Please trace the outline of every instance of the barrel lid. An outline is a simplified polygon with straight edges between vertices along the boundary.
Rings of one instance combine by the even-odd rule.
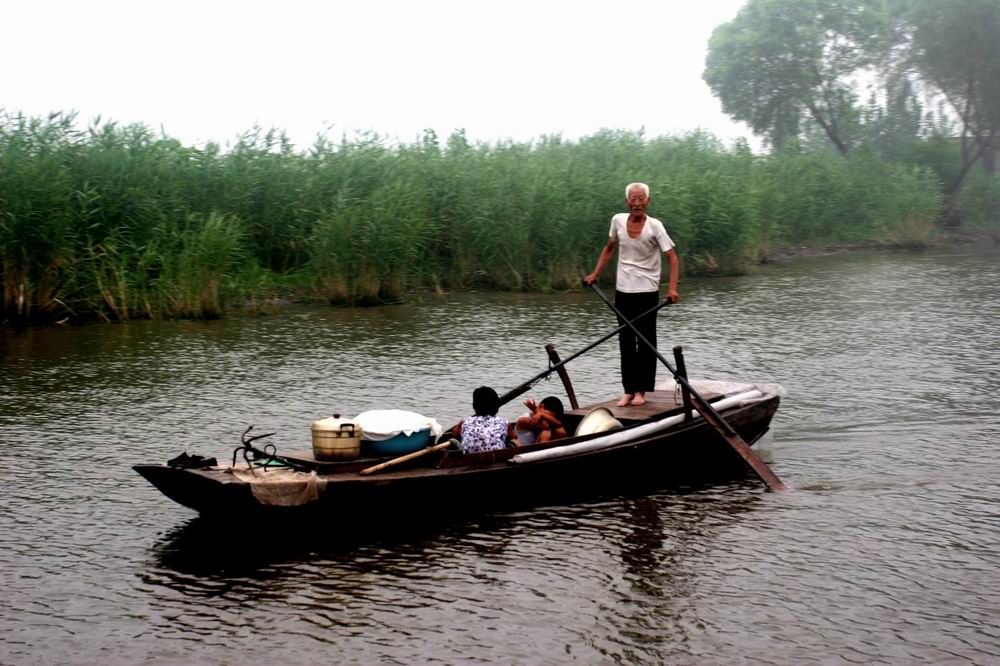
[[[339,431],[345,426],[351,426],[357,433],[361,433],[361,427],[358,422],[349,418],[342,418],[340,413],[334,413],[332,417],[319,420],[312,422],[311,430],[332,431]]]

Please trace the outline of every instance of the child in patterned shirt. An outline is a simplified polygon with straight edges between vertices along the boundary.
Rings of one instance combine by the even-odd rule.
[[[475,453],[506,448],[508,438],[512,433],[512,426],[504,418],[497,415],[500,406],[499,397],[494,389],[482,385],[473,392],[473,406],[475,414],[463,420],[457,428],[457,432],[461,437],[461,448],[464,453]]]

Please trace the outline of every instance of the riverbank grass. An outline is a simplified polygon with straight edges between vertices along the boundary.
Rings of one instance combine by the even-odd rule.
[[[602,131],[574,142],[553,135],[523,143],[470,144],[459,131],[442,143],[431,131],[412,144],[392,144],[371,133],[335,142],[322,137],[306,151],[296,151],[280,132],[255,129],[240,136],[232,146],[189,147],[142,126],[95,123],[81,131],[70,114],[32,118],[0,114],[0,320],[26,322],[95,317],[113,321],[138,317],[212,317],[284,298],[354,304],[396,302],[417,289],[449,290],[479,288],[519,291],[575,289],[606,241],[610,216],[623,208],[624,184],[641,179],[653,188],[650,214],[663,220],[679,248],[686,275],[731,274],[745,271],[773,247],[791,244],[882,241],[916,245],[933,234],[940,189],[930,174],[866,157],[847,159],[825,152],[787,152],[755,156],[743,142],[728,147],[707,133],[648,138],[637,132]]]

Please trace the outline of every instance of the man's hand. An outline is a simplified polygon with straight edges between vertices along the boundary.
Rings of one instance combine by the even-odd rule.
[[[672,304],[679,302],[680,298],[679,294],[677,289],[667,289],[665,296],[667,302]]]
[[[616,240],[609,238],[608,242],[602,250],[599,256],[594,270],[589,274],[583,278],[583,282],[589,286],[594,284],[598,279],[606,264],[614,254],[616,246]]]

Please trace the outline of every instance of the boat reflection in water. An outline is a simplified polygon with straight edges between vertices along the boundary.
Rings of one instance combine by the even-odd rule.
[[[684,600],[695,593],[699,568],[718,546],[718,534],[756,508],[760,495],[744,493],[755,481],[744,479],[737,500],[727,488],[704,484],[647,495],[649,487],[637,486],[620,495],[562,496],[567,503],[531,507],[515,501],[504,511],[484,514],[443,507],[440,513],[418,517],[411,511],[373,523],[356,523],[348,530],[332,530],[304,519],[282,524],[224,521],[200,516],[168,532],[152,550],[152,558],[141,575],[141,582],[178,613],[199,613],[208,608],[240,615],[240,622],[265,623],[268,604],[299,604],[327,613],[327,628],[350,626],[347,609],[368,603],[378,608],[380,598],[396,607],[412,592],[415,604],[434,605],[434,586],[461,587],[455,575],[467,576],[469,558],[484,564],[482,575],[530,595],[551,585],[550,576],[565,578],[564,585],[598,584],[620,589],[623,617],[601,620],[602,632],[592,637],[596,641],[616,640],[627,633],[641,643],[645,627],[662,631],[665,622],[681,627],[689,620]],[[568,571],[560,562],[585,546],[593,555]],[[648,636],[651,645],[663,643],[662,637]],[[614,603],[612,594],[603,603]]]

